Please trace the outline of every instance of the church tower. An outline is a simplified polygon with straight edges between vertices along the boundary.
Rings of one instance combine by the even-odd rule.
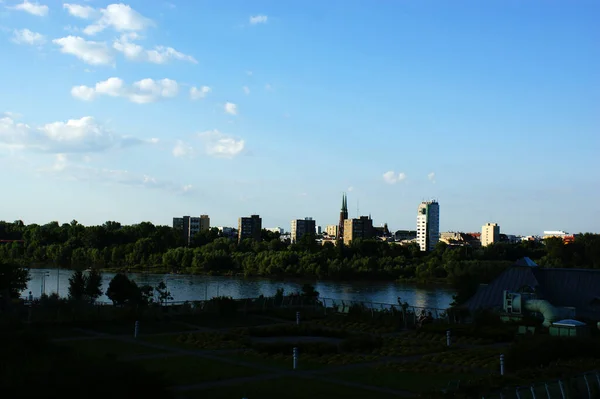
[[[336,238],[337,242],[343,241],[344,233],[344,222],[347,218],[348,220],[347,198],[345,193],[343,194],[342,203],[342,207],[341,207],[339,223],[338,228],[338,234]]]

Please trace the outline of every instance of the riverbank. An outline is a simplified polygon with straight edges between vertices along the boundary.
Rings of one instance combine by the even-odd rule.
[[[324,279],[257,277],[202,275],[130,273],[129,277],[139,285],[149,285],[155,287],[162,281],[166,284],[175,301],[191,301],[209,299],[215,296],[230,296],[235,299],[244,298],[255,298],[261,295],[272,296],[281,288],[286,293],[300,292],[302,285],[308,282],[319,292],[321,297],[349,301],[358,301],[378,303],[397,304],[399,298],[413,306],[437,308],[448,308],[456,292],[447,284],[438,285],[391,281],[345,280],[328,280]],[[36,297],[43,293],[59,292],[61,296],[68,296],[69,279],[74,271],[62,269],[31,269],[31,278],[25,293],[31,292]],[[116,273],[104,271],[102,275],[102,291],[106,292],[109,283]],[[98,300],[109,301],[104,295]]]

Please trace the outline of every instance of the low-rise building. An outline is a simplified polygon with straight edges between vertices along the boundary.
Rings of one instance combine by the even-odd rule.
[[[330,237],[337,237],[338,233],[339,226],[337,225],[327,225],[326,228],[326,234]]]

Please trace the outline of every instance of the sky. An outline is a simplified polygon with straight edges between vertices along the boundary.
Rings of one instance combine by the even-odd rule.
[[[387,222],[391,229],[415,229],[418,203],[427,199],[439,200],[441,231],[479,231],[485,222],[497,222],[506,234],[541,234],[545,230],[600,233],[600,26],[598,1],[508,0],[467,1],[341,0],[217,0],[130,1],[122,4],[96,0],[65,3],[53,0],[0,0],[0,154],[1,220],[37,223],[78,221],[87,225],[113,220],[128,224],[146,221],[170,225],[174,216],[209,214],[212,226],[237,226],[237,217],[260,213],[264,227],[280,226],[289,231],[291,219],[312,217],[322,226],[337,223],[343,193],[347,192],[350,217],[371,214],[376,226]]]

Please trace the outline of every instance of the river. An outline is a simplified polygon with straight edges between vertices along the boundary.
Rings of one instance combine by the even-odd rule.
[[[191,301],[220,296],[230,296],[235,299],[257,297],[261,295],[273,296],[278,288],[283,288],[285,293],[299,292],[303,283],[308,282],[315,286],[321,297],[342,300],[349,300],[382,303],[397,304],[398,297],[412,306],[443,309],[447,309],[452,301],[453,290],[447,286],[434,285],[424,286],[407,283],[389,282],[353,281],[345,282],[335,281],[279,280],[263,278],[247,278],[239,276],[230,277],[226,276],[174,275],[129,273],[129,277],[141,285],[148,284],[155,287],[161,281],[165,282],[175,301]],[[22,293],[25,297],[30,290],[35,298],[43,293],[50,294],[58,291],[61,297],[68,297],[69,278],[73,272],[69,270],[47,269],[32,269],[30,273],[31,279],[28,284],[28,288]],[[110,281],[116,273],[103,273],[103,293],[107,288]],[[104,295],[98,300],[109,302],[108,298]]]

